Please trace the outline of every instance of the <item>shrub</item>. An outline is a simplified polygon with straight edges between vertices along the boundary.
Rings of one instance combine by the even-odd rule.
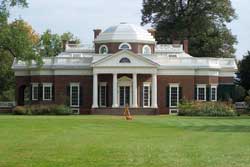
[[[219,102],[184,102],[180,105],[179,110],[180,110],[179,113],[180,116],[218,116],[236,116],[236,114],[235,110],[231,104]]]
[[[16,106],[13,110],[13,114],[18,115],[27,115],[27,111],[26,107],[22,106]]]
[[[29,106],[20,106],[16,107],[13,111],[13,114],[18,115],[68,115],[72,114],[72,112],[70,108],[63,105],[31,105]]]

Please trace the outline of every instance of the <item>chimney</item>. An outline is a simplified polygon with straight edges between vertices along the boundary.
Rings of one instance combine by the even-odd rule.
[[[176,45],[181,44],[181,41],[179,40],[173,40],[172,43],[174,44],[178,44]]]
[[[95,29],[93,30],[94,32],[94,39],[98,38],[96,37],[103,31],[100,29]]]
[[[148,31],[155,39],[156,31],[156,30],[152,28],[153,29],[148,29]]]
[[[189,47],[189,42],[186,38],[184,41],[183,39],[183,46],[184,52],[188,53]]]

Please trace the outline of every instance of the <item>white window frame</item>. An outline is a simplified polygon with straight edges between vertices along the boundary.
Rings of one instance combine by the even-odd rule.
[[[73,107],[79,107],[80,105],[80,83],[70,83],[70,106]],[[72,105],[72,87],[78,87],[78,105]]]
[[[51,101],[52,99],[52,83],[43,83],[43,101]],[[45,87],[49,87],[50,89],[50,98],[49,99],[45,99]]]
[[[99,106],[102,107],[107,107],[107,82],[100,82],[99,85]],[[101,98],[101,87],[105,87],[105,105],[102,105]]]
[[[32,83],[32,101],[37,101],[39,97],[39,84],[37,83]],[[33,88],[37,87],[37,98],[35,98],[35,92],[34,91],[35,89]]]
[[[172,108],[177,108],[179,104],[179,87],[180,89],[179,83],[172,83],[170,84],[169,85],[169,107]],[[177,88],[177,105],[175,106],[171,104],[171,97],[172,91],[171,93],[171,88]]]
[[[99,54],[108,54],[108,47],[105,45],[101,45],[99,48]],[[104,46],[106,49],[106,53],[101,53],[101,50]]]
[[[217,101],[217,93],[218,85],[211,85],[210,90],[210,97],[211,101]],[[215,89],[215,99],[212,99],[212,93],[213,93],[212,89]]]
[[[121,43],[119,46],[120,51],[121,50],[125,50],[123,49],[122,48],[123,45],[128,45],[129,49],[127,50],[131,50],[132,48],[130,44],[128,43]]]
[[[146,82],[144,83],[143,84],[143,106],[144,108],[148,108],[151,107],[151,83]],[[149,87],[148,94],[148,99],[146,99],[148,101],[148,105],[144,105],[146,104],[144,103],[145,101],[145,93],[144,95],[145,91],[144,93],[145,87]]]
[[[207,101],[206,92],[206,86],[208,85],[204,84],[198,84],[197,87],[197,98],[196,96],[197,101]],[[202,88],[204,89],[204,99],[199,99],[199,92],[200,94],[199,89]]]
[[[152,54],[152,50],[150,46],[148,45],[144,45],[142,49],[142,54],[148,54]],[[145,49],[149,49],[149,53],[146,53],[145,50]]]

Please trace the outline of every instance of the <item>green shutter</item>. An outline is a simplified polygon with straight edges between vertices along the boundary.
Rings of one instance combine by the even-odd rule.
[[[166,89],[165,97],[166,103],[166,107],[169,107],[169,86],[167,86]]]

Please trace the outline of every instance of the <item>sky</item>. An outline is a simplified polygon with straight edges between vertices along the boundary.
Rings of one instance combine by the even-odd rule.
[[[128,22],[128,23],[140,25],[141,19],[142,0],[69,0],[27,0],[29,4],[29,7],[24,9],[16,8],[12,9],[11,14],[11,20],[17,18],[21,18],[31,24],[35,31],[41,34],[49,28],[54,33],[62,34],[62,33],[70,31],[71,32],[80,39],[83,44],[90,44],[93,40],[93,29],[99,28],[104,30],[110,26],[119,24],[121,22]],[[244,54],[250,49],[249,41],[250,37],[250,27],[249,12],[250,0],[232,0],[233,7],[235,8],[238,16],[238,19],[229,24],[228,26],[237,37],[238,43],[236,46],[237,51],[236,54],[237,59],[241,59]],[[147,25],[145,29],[149,28],[151,25]]]

